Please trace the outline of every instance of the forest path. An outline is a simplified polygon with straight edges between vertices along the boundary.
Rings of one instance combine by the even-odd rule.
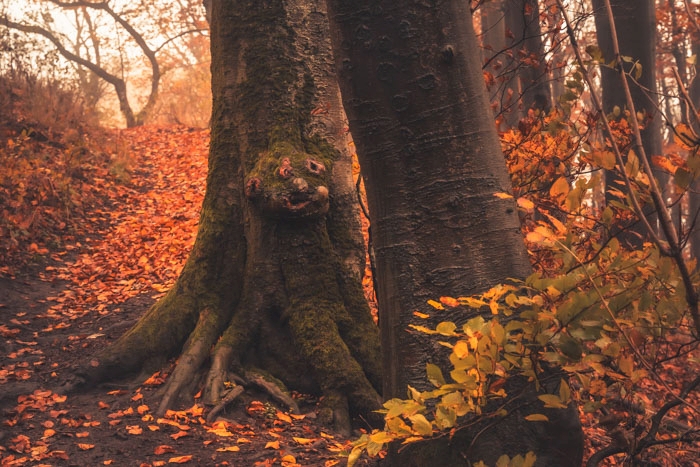
[[[209,131],[175,127],[145,127],[115,132],[109,170],[120,182],[96,177],[91,180],[106,202],[86,207],[83,228],[73,237],[67,238],[60,251],[49,251],[40,244],[30,247],[46,256],[46,261],[14,276],[0,278],[0,466],[41,465],[78,465],[157,466],[169,463],[186,463],[191,465],[290,466],[335,466],[343,462],[338,453],[349,448],[348,441],[336,439],[314,424],[314,413],[295,415],[283,413],[270,404],[250,398],[227,414],[230,419],[206,425],[196,405],[157,420],[149,413],[158,402],[158,388],[164,375],[157,374],[144,384],[125,384],[94,388],[80,394],[60,395],[60,388],[71,376],[71,371],[122,334],[174,283],[194,241],[205,186]]]

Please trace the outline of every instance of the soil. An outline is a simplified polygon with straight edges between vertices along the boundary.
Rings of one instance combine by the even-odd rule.
[[[262,394],[248,394],[212,425],[206,425],[196,411],[184,409],[161,420],[153,420],[149,408],[158,404],[158,385],[141,385],[136,381],[95,388],[76,394],[62,395],[62,389],[72,377],[72,371],[97,350],[119,336],[155,301],[146,294],[132,298],[119,305],[111,305],[97,321],[90,314],[77,319],[67,327],[47,331],[56,321],[45,316],[51,302],[46,298],[55,296],[70,285],[60,280],[40,279],[41,270],[13,279],[0,278],[0,323],[4,325],[0,342],[0,466],[27,465],[88,466],[98,465],[153,466],[178,461],[193,465],[271,466],[275,465],[332,466],[346,463],[339,453],[348,448],[348,442],[314,423],[316,401],[300,399],[303,415],[288,414],[266,400]],[[219,434],[211,432],[218,428]]]
[[[169,244],[163,246],[142,219],[130,224],[125,219],[159,217],[147,212],[148,207],[179,183],[190,192],[202,190],[206,167],[206,145],[197,144],[201,149],[199,175],[182,174],[186,182],[173,182],[162,163],[155,163],[153,158],[135,161],[130,188],[118,187],[118,197],[107,204],[108,208],[88,215],[97,216],[100,228],[76,236],[59,251],[52,250],[38,262],[19,273],[0,276],[0,466],[156,466],[179,463],[201,466],[343,466],[352,443],[316,423],[317,400],[309,396],[296,395],[302,413],[292,414],[274,404],[262,393],[246,393],[225,410],[213,424],[207,424],[196,400],[183,401],[182,406],[159,420],[152,415],[159,402],[159,389],[173,363],[154,375],[140,375],[132,380],[86,389],[78,393],[64,393],[74,380],[74,370],[89,361],[89,357],[128,330],[173,281],[188,250],[189,235],[174,235]],[[132,147],[157,135],[163,140],[183,138],[168,145],[172,149],[186,151],[187,145],[209,137],[205,131],[146,129],[129,135]],[[179,214],[168,213],[164,216],[195,232],[198,207],[191,213],[191,206],[200,203],[200,198],[175,194],[175,198],[192,203]],[[170,166],[181,161],[189,167],[195,164],[180,154],[162,155],[162,160]],[[129,248],[141,248],[141,244],[154,246],[149,254]],[[155,230],[170,228],[164,219]],[[361,460],[358,465],[376,465],[375,461]],[[187,183],[202,183],[194,191]]]

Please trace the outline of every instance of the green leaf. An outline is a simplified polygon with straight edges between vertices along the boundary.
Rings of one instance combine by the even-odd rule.
[[[616,157],[614,153],[610,151],[593,151],[590,156],[593,162],[597,165],[607,170],[613,170],[615,167],[617,162]]]
[[[373,457],[379,454],[379,452],[383,449],[384,445],[384,444],[372,442],[373,441],[368,441],[366,449],[369,456]]]
[[[441,370],[438,366],[434,364],[428,363],[426,366],[428,380],[436,387],[440,387],[446,383]]]
[[[640,62],[636,62],[634,66],[634,70],[633,71],[635,80],[639,80],[641,78],[642,74],[642,65]]]
[[[438,324],[436,328],[436,332],[442,335],[447,336],[451,336],[455,335],[455,331],[457,327],[453,322],[451,322],[445,321]]]
[[[634,150],[629,150],[627,157],[627,161],[625,165],[625,169],[630,179],[634,179],[639,172],[640,166],[639,160]]]
[[[594,45],[588,45],[585,50],[588,55],[595,61],[600,61],[603,59],[603,55],[602,51],[598,46]]]
[[[538,395],[538,399],[545,403],[545,408],[567,408],[567,405],[562,402],[559,396],[551,394]]]
[[[571,400],[571,392],[570,388],[568,384],[565,380],[562,379],[560,383],[559,394],[560,399],[563,403],[568,404]]]
[[[583,353],[583,349],[579,341],[578,341],[567,334],[563,333],[559,335],[559,339],[558,346],[560,351],[567,357],[574,361],[579,361],[581,358]]]

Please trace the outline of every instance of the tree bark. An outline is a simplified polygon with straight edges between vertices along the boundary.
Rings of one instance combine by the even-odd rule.
[[[525,117],[530,109],[548,112],[551,107],[551,93],[548,81],[548,68],[546,63],[541,29],[539,8],[537,0],[506,0],[507,10],[506,23],[513,36],[513,47],[517,65],[517,74],[520,84],[519,98],[521,103],[514,113],[520,118]]]
[[[639,62],[642,68],[642,73],[637,82],[631,84],[632,97],[638,113],[643,116],[642,123],[644,127],[642,134],[643,145],[647,156],[660,155],[662,150],[661,116],[658,111],[656,93],[656,24],[653,0],[621,0],[612,3],[613,16],[617,30],[621,54]],[[605,112],[612,112],[616,106],[623,112],[627,108],[624,91],[617,70],[607,67],[601,67],[601,80],[603,91],[603,104]],[[610,62],[613,58],[612,36],[604,0],[593,0],[593,4],[597,36],[600,48],[606,61]],[[643,241],[646,237],[643,226],[639,222],[626,228],[619,236],[623,243],[634,248],[641,248]],[[615,199],[609,195],[610,189],[620,190],[621,177],[612,171],[606,171],[606,200]],[[660,170],[656,176],[663,188],[666,184],[667,178]],[[645,210],[650,218],[655,219],[652,206]]]
[[[481,292],[509,278],[525,278],[531,271],[513,200],[502,200],[493,194],[510,190],[510,183],[486,96],[476,39],[467,2],[455,0],[437,2],[328,0],[332,37],[344,103],[366,183],[378,280],[379,321],[381,330],[385,397],[405,397],[408,384],[420,390],[428,389],[425,364],[441,355],[441,347],[434,338],[407,332],[414,310],[429,311],[425,301],[443,296],[460,296]],[[539,465],[580,466],[582,454],[582,434],[576,411],[562,410],[540,433],[522,436],[523,430],[530,430],[516,409],[512,415],[487,426],[477,439],[476,432],[458,430],[467,437],[441,438],[412,445],[393,456],[390,465],[463,465],[483,459],[492,466],[500,454],[524,454],[523,450],[537,450]],[[460,325],[470,317],[462,309],[441,310],[430,322],[452,321]],[[531,404],[535,393],[529,384],[526,400]]]
[[[175,286],[132,329],[95,359],[84,373],[90,383],[141,369],[157,356],[156,367],[164,358],[180,354],[179,362],[166,383],[159,413],[175,403],[211,355],[211,366],[205,379],[205,400],[214,406],[226,398],[225,383],[234,381],[249,383],[260,370],[291,389],[325,395],[321,418],[347,434],[351,412],[372,420],[381,402],[378,392],[381,383],[378,332],[365,301],[360,280],[364,265],[364,253],[342,108],[334,73],[325,11],[321,2],[304,0],[214,0],[211,5],[213,117],[207,186],[196,244]]]

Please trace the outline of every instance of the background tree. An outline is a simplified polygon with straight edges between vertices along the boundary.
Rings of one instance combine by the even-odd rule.
[[[658,111],[656,75],[656,26],[654,0],[635,1],[626,0],[613,2],[612,7],[621,53],[625,58],[630,74],[635,79],[631,89],[638,115],[629,118],[640,118],[644,129],[642,135],[645,151],[649,158],[662,152],[662,137],[661,130],[662,118]],[[601,66],[601,77],[604,111],[609,113],[618,108],[617,118],[624,118],[624,111],[627,107],[624,93],[617,70],[612,66]],[[593,0],[594,15],[599,46],[607,63],[614,59],[611,31],[604,0]],[[622,187],[621,180],[613,171],[607,171],[606,176],[606,198],[608,202],[618,199],[613,193]],[[624,236],[625,244],[640,246],[645,236],[643,227],[638,223],[626,227],[631,233]],[[665,185],[663,174],[658,172],[662,186]],[[647,207],[647,215],[652,215],[653,208]],[[626,154],[631,146],[622,151]]]
[[[209,359],[211,347],[216,343],[206,384],[205,400],[218,405],[225,396],[225,384],[232,380],[244,385],[260,380],[251,369],[263,370],[293,389],[325,395],[321,418],[347,434],[350,422],[348,410],[371,418],[380,405],[379,337],[361,288],[364,254],[342,109],[333,69],[326,17],[322,2],[213,0],[211,10],[213,115],[207,188],[195,246],[176,284],[135,326],[84,369],[85,379],[94,382],[161,365],[164,358],[180,354],[179,363],[169,378],[159,412],[163,413],[184,389],[190,389],[201,367]]]
[[[513,201],[497,198],[496,193],[510,190],[510,183],[489,108],[476,40],[467,3],[459,0],[442,2],[436,5],[404,1],[379,2],[328,0],[332,34],[343,99],[366,182],[376,264],[384,376],[384,396],[404,398],[409,385],[419,390],[428,388],[425,376],[426,364],[441,354],[441,345],[423,334],[407,332],[414,310],[425,310],[427,300],[442,296],[467,295],[483,291],[508,278],[523,278],[531,272]],[[521,418],[530,410],[542,410],[521,381],[511,388],[522,406],[501,420],[493,420],[485,426],[464,428],[444,437],[406,447],[392,459],[391,465],[412,466],[437,465],[451,466],[483,460],[492,466],[501,454],[521,454],[535,450],[540,465],[580,465],[582,453],[581,429],[575,411],[564,410],[551,414],[551,424],[533,425]],[[470,316],[462,310],[445,310],[432,318],[432,324],[449,320],[462,325]]]
[[[148,4],[133,9],[126,6],[114,7],[107,1],[98,2],[50,0],[38,0],[24,8],[19,19],[15,17],[18,12],[6,6],[0,15],[0,25],[26,34],[44,37],[67,60],[74,63],[83,84],[88,86],[85,90],[89,101],[100,97],[93,94],[97,91],[92,73],[110,85],[114,90],[122,114],[128,127],[142,125],[151,113],[157,102],[162,71],[157,55],[163,47],[185,34],[203,31],[201,25],[194,26],[186,21],[170,21],[168,29],[149,27]],[[135,111],[132,104],[134,97],[128,86],[128,62],[133,50],[138,50],[150,70],[149,82],[141,108]],[[108,37],[116,39],[116,43],[107,45]],[[170,10],[167,18],[172,19],[178,17]],[[71,28],[81,36],[70,37]],[[191,4],[182,6],[191,10]],[[189,20],[189,15],[184,15],[184,19]]]
[[[483,49],[487,84],[490,91],[492,105],[495,109],[497,121],[501,119],[511,128],[516,126],[521,119],[527,115],[529,108],[548,112],[551,107],[551,93],[549,83],[549,71],[544,49],[540,24],[540,13],[537,0],[495,0],[481,3],[478,8],[480,15],[481,33],[480,37]]]

